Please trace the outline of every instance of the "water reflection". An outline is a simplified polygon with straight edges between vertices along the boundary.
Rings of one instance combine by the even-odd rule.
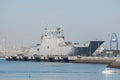
[[[107,74],[105,75],[112,74],[116,73],[118,72],[114,70],[109,68],[105,68],[105,70],[101,72],[103,73],[101,74]]]
[[[103,70],[102,72],[104,79],[105,80],[120,80],[117,78],[120,78],[119,75],[120,75],[119,71],[120,71],[119,69],[111,68],[105,68],[104,72]]]

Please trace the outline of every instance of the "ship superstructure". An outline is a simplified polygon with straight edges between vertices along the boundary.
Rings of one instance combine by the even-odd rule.
[[[75,43],[74,44],[70,42],[65,42],[64,38],[64,34],[63,29],[59,28],[54,29],[56,30],[51,30],[45,29],[45,32],[42,34],[41,39],[41,44],[38,45],[38,43],[36,46],[29,48],[26,52],[27,55],[36,55],[34,54],[39,55],[72,55],[77,56],[75,55],[85,56],[89,56],[93,54],[98,47],[100,47],[100,45],[105,41],[88,41],[88,42],[83,44]]]

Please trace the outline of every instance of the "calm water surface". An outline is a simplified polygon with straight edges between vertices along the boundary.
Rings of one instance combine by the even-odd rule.
[[[116,72],[117,73],[109,74],[103,74],[102,71],[105,70],[106,66],[107,65],[97,64],[81,64],[65,63],[56,63],[40,62],[24,62],[8,61],[3,60],[5,59],[0,59],[0,80],[120,80],[120,69],[109,68],[112,70]]]

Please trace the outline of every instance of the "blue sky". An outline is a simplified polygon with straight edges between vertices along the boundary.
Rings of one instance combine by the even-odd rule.
[[[65,39],[66,41],[77,42],[81,43],[90,40],[104,40],[107,42],[103,45],[108,49],[109,45],[110,34],[114,32],[117,33],[119,39],[120,35],[120,0],[0,0],[0,34],[1,38],[6,38],[8,45],[14,46],[15,45],[19,46],[22,44],[25,46],[33,45],[39,43],[40,43],[40,39],[41,35],[44,31],[45,26],[46,26],[51,29],[53,29],[60,26],[64,29]]]

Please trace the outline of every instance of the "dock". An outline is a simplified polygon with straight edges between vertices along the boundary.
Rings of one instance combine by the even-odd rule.
[[[66,62],[81,63],[85,63],[100,64],[109,64],[117,60],[116,59],[114,56],[114,58],[106,57],[92,57],[78,56],[73,56],[59,55],[53,55],[55,56],[51,55],[49,56],[41,55],[37,56],[39,55],[35,56],[5,56],[5,59],[9,61],[28,61],[43,62]]]
[[[75,62],[78,58],[78,56],[56,56],[58,55],[54,56],[46,56],[40,55],[42,56],[5,56],[5,59],[8,61],[29,61],[42,62]]]
[[[89,64],[87,63],[92,64],[107,64],[107,67],[118,68],[120,68],[120,58],[118,57],[92,57],[78,56],[67,56],[63,55],[65,56],[61,55],[47,56],[40,55],[38,56],[5,56],[5,59],[8,61],[27,61],[42,62],[57,62],[72,63],[85,63]]]

